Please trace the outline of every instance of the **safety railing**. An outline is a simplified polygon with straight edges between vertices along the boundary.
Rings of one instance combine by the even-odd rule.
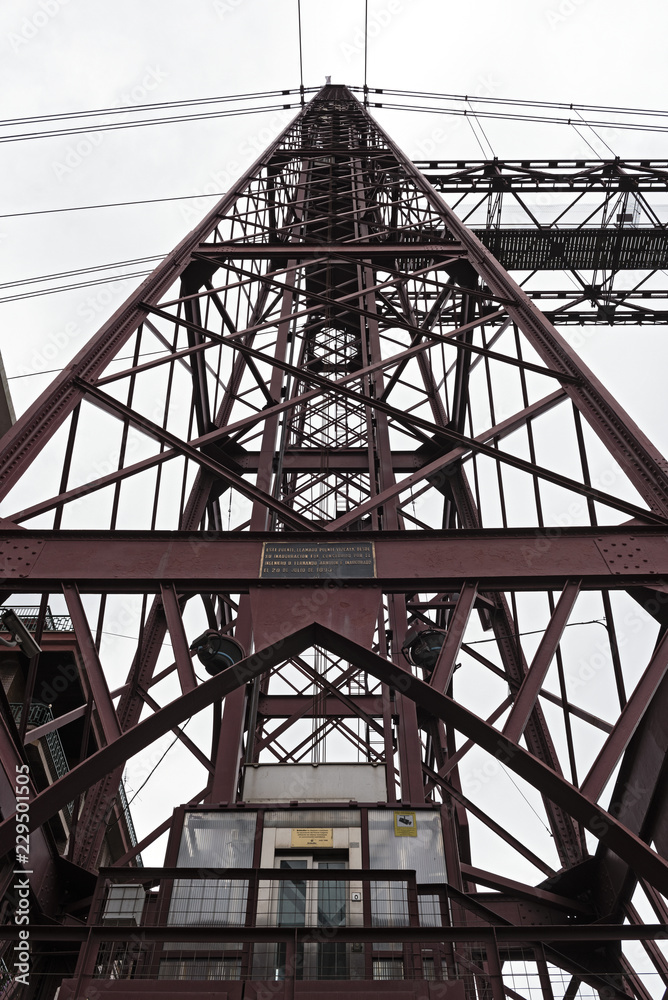
[[[53,778],[60,778],[69,771],[69,766],[60,737],[57,731],[52,731],[43,737],[51,758],[51,770]],[[54,716],[50,706],[39,702],[32,702],[28,710],[28,726],[40,726],[53,720]],[[14,720],[19,725],[24,707],[22,703],[12,703],[10,706]]]
[[[288,869],[102,869],[87,925],[67,927],[63,939],[81,943],[75,975],[63,984],[63,1000],[104,992],[107,999],[165,991],[179,1000],[193,982],[224,982],[228,1000],[286,1000],[344,991],[361,1000],[370,992],[436,1000],[505,1000],[510,995],[528,1000],[593,1000],[603,993],[632,995],[638,984],[621,964],[594,972],[579,967],[576,952],[604,949],[605,942],[651,940],[667,936],[664,925],[621,926],[573,922],[520,925],[503,920],[474,895],[469,896],[444,883],[418,885],[413,871],[294,868],[295,858]],[[30,932],[47,938],[52,929],[32,927]]]
[[[71,616],[58,614],[54,615],[51,610],[50,606],[47,606],[44,619],[43,630],[46,632],[73,632]],[[17,606],[5,605],[2,610],[12,610],[21,620],[30,633],[36,631],[38,622],[40,608],[37,606],[21,607]]]
[[[55,730],[42,737],[50,758],[49,769],[54,780],[61,777],[71,769],[59,734]],[[42,725],[53,720],[54,716],[50,706],[39,702],[34,702],[29,706],[27,727]],[[120,807],[125,821],[131,845],[135,846],[138,842],[123,781],[120,782],[119,789]],[[10,707],[14,720],[18,726],[24,709],[22,703],[11,702]],[[74,801],[67,804],[67,812],[71,816],[74,806]],[[141,855],[137,855],[136,863],[142,867]]]
[[[430,997],[438,999],[438,984],[448,984],[448,1000],[459,1000],[454,986],[472,996],[490,992],[490,971],[497,955],[495,940],[484,940],[476,915],[470,915],[471,927],[449,927],[453,908],[444,885],[417,885],[414,871],[297,868],[291,860],[290,867],[271,869],[179,869],[103,870],[91,917],[95,924],[79,958],[77,989],[94,980],[107,980],[107,988],[131,981],[217,981],[279,984],[337,981],[376,983],[395,981],[429,983]],[[468,917],[455,905],[459,922]]]
[[[417,885],[413,871],[292,868],[279,869],[103,869],[74,978],[69,981],[75,997],[100,988],[92,983],[105,979],[105,995],[111,997],[139,989],[140,982],[173,983],[173,996],[180,996],[178,982],[225,981],[229,999],[245,997],[259,997],[269,989],[274,1000],[291,1000],[311,982],[319,981],[318,991],[342,989],[382,992],[400,989],[430,1000],[464,1000],[475,997],[503,1000],[509,995],[556,1000],[572,997],[572,977],[581,978],[576,1000],[596,999],[601,989],[632,990],[632,977],[619,969],[579,976],[571,956],[563,968],[558,964],[569,942],[596,947],[620,934],[619,925],[512,926],[490,912],[486,920],[480,902],[444,884]],[[635,937],[657,935],[657,927],[634,929]]]

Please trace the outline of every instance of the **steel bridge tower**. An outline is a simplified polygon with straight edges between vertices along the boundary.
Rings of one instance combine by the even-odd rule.
[[[323,88],[230,191],[148,278],[3,438],[0,469],[3,600],[35,635],[41,653],[3,647],[0,715],[3,997],[54,998],[224,997],[281,1000],[380,996],[464,1000],[661,997],[668,988],[666,957],[668,680],[668,464],[552,324],[657,321],[652,278],[667,263],[666,233],[652,206],[652,192],[667,190],[665,164],[608,162],[412,163],[346,87]],[[178,740],[189,761],[172,772],[178,808],[156,801],[155,828],[136,842],[123,793],[123,767],[134,757],[156,766],[165,737]],[[23,927],[14,918],[29,909],[30,973],[17,984]],[[553,221],[532,210],[532,192],[558,194]],[[144,867],[140,856],[167,833],[164,867]],[[16,835],[23,817],[32,830],[28,848]]]

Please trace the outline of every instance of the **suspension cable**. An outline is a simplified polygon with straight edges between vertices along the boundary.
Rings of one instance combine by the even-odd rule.
[[[34,210],[14,213],[0,214],[0,219],[5,219],[70,212],[152,204],[177,201],[224,196],[226,192],[218,191],[187,195],[124,201],[112,203],[104,203],[89,205],[73,206],[39,210]]]
[[[299,55],[300,79],[300,86],[301,106],[303,107],[305,102],[304,93],[303,64],[302,28],[301,9],[301,0],[297,0],[298,18]]]
[[[264,113],[294,108],[300,106],[294,103],[283,103],[265,106],[257,106],[245,108],[237,108],[197,114],[177,115],[137,121],[124,121],[98,125],[93,125],[71,128],[47,130],[29,133],[15,133],[8,135],[0,136],[0,143],[45,138],[83,134],[173,123],[242,116],[247,114]]]
[[[363,91],[364,97],[363,102],[365,107],[368,106],[368,93],[367,76],[368,54],[368,0],[365,0],[365,11],[364,34],[364,80]]]
[[[495,155],[494,150],[484,129],[479,121],[477,116],[470,103],[471,102],[467,102],[470,109],[472,117],[475,121],[475,123],[483,136],[493,158]],[[484,158],[488,157],[487,156],[474,128],[471,116],[468,116],[468,121],[481,149]]]
[[[486,110],[478,110],[473,113],[475,117],[510,121],[544,123],[549,124],[573,125],[573,118],[567,117],[540,115],[525,115]],[[605,121],[596,120],[590,121],[582,119],[575,122],[591,128],[606,128],[653,133],[668,133],[668,124],[642,124],[633,122]],[[370,107],[379,108],[386,110],[409,111],[413,113],[420,113],[441,114],[455,116],[468,116],[472,113],[466,108],[423,107],[415,105],[382,102],[370,102]]]
[[[384,94],[396,96],[435,99],[444,99],[462,102],[524,106],[539,108],[552,108],[566,110],[578,110],[605,113],[616,113],[640,115],[656,117],[668,117],[668,111],[664,110],[636,108],[632,107],[595,105],[576,102],[557,102],[487,96],[483,96],[401,90],[386,88],[373,88],[373,93]],[[351,87],[350,89],[359,90],[360,88]]]
[[[122,113],[139,113],[145,111],[164,110],[176,108],[191,107],[223,103],[288,96],[299,93],[295,88],[283,88],[264,92],[250,92],[242,94],[190,99],[185,99],[141,104],[125,105],[112,108],[92,109],[73,112],[50,113],[37,116],[21,117],[0,121],[0,127],[14,126],[44,122],[57,122],[102,116],[115,115]],[[306,88],[310,91],[318,88]]]
[[[150,269],[134,272],[108,276],[82,282],[76,282],[66,285],[53,287],[30,292],[25,292],[0,298],[0,304],[9,303],[34,298],[41,297],[59,292],[76,290],[84,288],[113,283],[118,281],[127,280],[140,277],[145,277],[151,273]]]
[[[582,115],[578,109],[575,109],[580,118],[584,124],[587,124],[587,126],[602,145],[606,147],[610,153],[614,156],[616,155],[613,149],[609,145],[595,130],[592,125],[586,123]]]

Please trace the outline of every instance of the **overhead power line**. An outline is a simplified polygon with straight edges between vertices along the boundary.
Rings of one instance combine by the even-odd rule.
[[[368,0],[365,0],[364,23],[364,84],[363,88],[364,96],[364,105],[368,106],[368,91],[367,78],[368,56]]]
[[[539,101],[494,97],[477,97],[473,95],[445,94],[374,87],[371,93],[415,100],[433,100],[540,109],[553,109],[573,112],[578,115],[579,122],[589,127],[612,128],[659,132],[668,131],[668,125],[642,125],[636,122],[608,121],[588,121],[582,118],[582,111],[600,114],[668,118],[668,111],[575,103]],[[25,126],[40,123],[72,122],[99,117],[125,115],[153,111],[162,111],[233,103],[248,99],[259,100],[273,99],[300,94],[300,104],[304,104],[304,94],[319,89],[303,86],[303,55],[301,47],[301,6],[298,0],[300,51],[300,90],[288,88],[272,91],[138,105],[10,119],[0,123],[0,128]],[[246,115],[295,108],[300,106],[294,102],[239,107],[187,114],[175,114],[147,119],[117,121],[104,124],[92,124],[27,132],[14,132],[8,135],[0,135],[0,142],[22,141],[57,136],[65,136],[181,122]],[[477,110],[475,116],[555,124],[573,124],[571,118],[551,116],[510,114],[493,111]],[[433,107],[427,108],[412,104],[374,102],[372,106],[392,110],[409,110],[465,116],[473,112],[468,109]],[[364,102],[368,103],[369,90],[366,80],[367,56],[367,32],[365,29],[365,75],[364,86],[350,89],[364,92]]]
[[[0,298],[0,304],[13,302],[32,298],[41,297],[60,292],[68,291],[135,278],[148,276],[151,272],[150,270],[143,270],[124,274],[107,276],[92,280],[81,282],[76,282],[66,285],[58,286],[31,292],[26,292]]]
[[[162,260],[166,255],[153,255],[106,264],[68,270],[61,272],[54,272],[49,274],[2,283],[0,285],[0,289],[10,288],[63,278],[67,278],[82,274],[91,273],[155,261]]]
[[[99,125],[94,125],[71,128],[58,129],[27,133],[15,133],[8,135],[0,136],[0,143],[23,141],[60,136],[76,135],[150,126],[181,122],[197,121],[217,118],[241,116],[251,114],[276,111],[298,107],[296,103],[286,103],[266,106],[260,106],[186,115],[174,115],[158,118],[135,121],[125,121]]]
[[[415,105],[373,102],[369,102],[370,107],[391,110],[409,111],[413,113],[432,113],[466,117],[471,115],[475,117],[511,121],[541,123],[545,124],[584,125],[593,128],[611,128],[615,129],[657,133],[668,133],[668,124],[643,124],[631,122],[596,120],[584,120],[577,118],[541,115],[525,115],[481,110],[471,111],[465,108],[424,107]]]
[[[54,369],[24,372],[19,374],[6,376],[8,381],[18,379],[62,372],[66,369],[62,367]],[[153,356],[164,353],[164,349],[159,351],[146,352],[142,352],[136,357],[139,358]],[[113,363],[126,360],[134,360],[135,355],[126,355],[113,358]],[[134,639],[136,642],[136,637],[122,635],[122,634],[110,632],[106,632],[103,634],[114,635]],[[162,645],[169,645],[167,642]],[[168,354],[164,355],[168,358]]]
[[[251,92],[243,94],[191,99],[177,100],[120,106],[112,108],[92,109],[80,111],[18,117],[0,122],[0,126],[15,126],[23,124],[32,124],[40,122],[54,122],[101,116],[114,115],[127,112],[136,113],[151,110],[158,110],[182,107],[192,107],[252,99],[273,98],[281,96],[287,96],[298,93],[297,89],[290,88],[259,92]],[[318,88],[307,88],[312,91]]]
[[[107,264],[68,270],[19,280],[0,284],[0,290],[4,290],[23,287],[38,284],[47,281],[72,278],[82,275],[98,274],[104,271],[113,271],[119,268],[125,268],[164,260],[165,254],[161,254],[115,262]],[[53,286],[48,288],[20,292],[0,298],[0,304],[17,301],[104,284],[146,276],[150,274],[152,269],[147,269],[119,274],[106,274],[100,277],[90,278],[83,281]]]
[[[302,35],[301,2],[301,0],[297,0],[298,22],[299,59],[300,77],[300,87],[301,105],[304,106],[304,94],[305,92],[303,74],[303,58]]]
[[[81,275],[87,275],[159,261],[164,259],[165,254],[143,257],[94,266],[75,269],[38,276],[0,284],[0,291],[38,284],[47,281],[72,278]],[[152,270],[141,270],[120,274],[110,274],[64,285],[58,285],[48,288],[22,292],[0,298],[0,304],[53,294],[58,292],[67,291],[139,277],[144,277],[150,274]]]
[[[234,95],[223,95],[212,97],[176,100],[119,106],[114,108],[98,108],[79,111],[17,117],[0,122],[0,127],[6,127],[49,122],[62,122],[101,116],[109,116],[128,113],[133,114],[149,111],[202,106],[246,100],[267,99],[299,94],[302,88],[281,88],[262,92],[250,92]],[[608,106],[575,102],[563,102],[541,101],[519,98],[512,98],[385,88],[371,88],[370,93],[404,97],[446,100],[462,102],[580,111],[610,114],[622,114],[658,117],[668,117],[667,110],[617,106]],[[316,92],[319,87],[304,87],[305,92]],[[364,87],[350,86],[352,91],[363,91]],[[300,4],[298,0],[298,12],[301,17]]]
[[[63,207],[4,214],[0,214],[0,219],[17,218],[22,217],[80,211],[141,205],[213,197],[221,197],[227,192],[209,192],[207,193],[135,200],[88,205]]]
[[[664,110],[613,106],[595,105],[576,102],[561,102],[539,101],[525,99],[455,94],[401,90],[386,88],[372,88],[372,93],[396,96],[425,98],[430,99],[441,99],[464,102],[521,106],[602,113],[638,115],[668,118],[668,111]],[[351,90],[360,90],[360,87],[352,87]]]

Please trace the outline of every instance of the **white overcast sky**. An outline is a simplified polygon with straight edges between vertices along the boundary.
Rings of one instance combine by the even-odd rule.
[[[137,103],[232,94],[299,85],[296,0],[7,0],[0,7],[0,72],[3,119]],[[480,0],[474,5],[437,0],[369,0],[369,86],[656,108],[666,106],[668,6],[659,0],[546,0]],[[78,146],[82,137],[60,137],[0,144],[0,213],[168,196],[223,189],[252,159],[285,118],[272,114],[100,133]],[[184,202],[0,220],[0,283],[169,251],[213,202],[203,199],[186,211]],[[8,376],[62,367],[127,295],[133,282],[0,305],[0,344]],[[665,420],[650,388],[662,397],[664,330],[647,328],[639,331],[599,328],[583,343],[584,354],[648,432],[661,439]],[[363,0],[302,0],[305,85],[321,85],[328,74],[334,82],[363,83]],[[378,110],[379,119],[411,156],[479,157],[479,149],[468,126],[460,120]],[[485,122],[486,133],[499,157],[592,155],[569,127]],[[605,136],[617,153],[628,156],[666,156],[664,136],[627,131]],[[48,385],[48,374],[10,380],[18,412]],[[642,379],[643,393],[629,390]]]

